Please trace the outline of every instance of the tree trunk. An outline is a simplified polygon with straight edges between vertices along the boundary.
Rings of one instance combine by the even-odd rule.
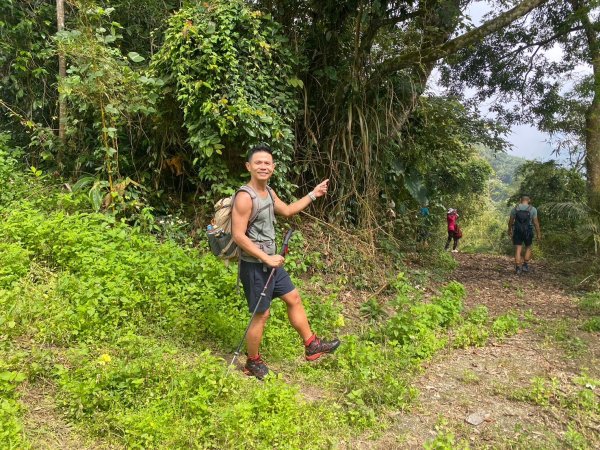
[[[600,43],[597,37],[596,30],[596,24],[592,22],[589,9],[583,10],[583,6],[579,0],[572,0],[571,3],[576,11],[581,11],[580,20],[583,26],[588,43],[590,63],[593,69],[594,90],[594,94],[592,102],[586,113],[586,128],[585,132],[586,144],[585,153],[586,151],[585,162],[587,175],[588,197],[588,204],[595,212],[600,213]]]
[[[594,71],[594,97],[592,103],[586,113],[586,155],[585,160],[588,183],[588,188],[589,206],[600,214],[600,54],[595,56]]]
[[[67,112],[65,99],[59,93],[59,97],[58,101],[59,105],[59,115],[58,134],[61,145],[64,145],[66,138],[66,116]],[[57,31],[60,32],[64,29],[64,0],[56,0],[57,26]],[[66,60],[63,52],[59,51],[58,53],[59,71],[58,75],[59,83],[66,77]],[[60,150],[57,159],[59,164],[62,163],[62,153]]]

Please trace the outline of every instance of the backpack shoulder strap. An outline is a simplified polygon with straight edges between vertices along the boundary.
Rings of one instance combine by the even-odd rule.
[[[267,185],[266,188],[267,191],[274,205],[275,200],[274,199],[273,191],[271,187]]]
[[[274,193],[271,187],[267,185],[267,191],[271,200],[271,211],[274,217],[275,200],[274,195]]]

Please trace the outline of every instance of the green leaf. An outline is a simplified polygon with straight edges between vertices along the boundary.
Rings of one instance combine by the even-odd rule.
[[[129,51],[128,56],[133,62],[141,62],[145,60],[145,58],[140,55],[136,52],[130,52]]]
[[[304,88],[303,81],[296,77],[292,77],[287,80],[288,84],[294,87],[297,87]]]

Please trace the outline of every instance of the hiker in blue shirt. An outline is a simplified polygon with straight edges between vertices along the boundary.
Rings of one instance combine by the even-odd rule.
[[[431,224],[432,219],[430,215],[430,211],[426,202],[420,209],[419,215],[418,217],[419,221],[417,233],[417,243],[421,245],[424,248],[428,247],[428,241],[430,236],[430,232]]]
[[[529,263],[532,254],[533,232],[533,228],[535,227],[536,236],[539,241],[542,237],[538,217],[537,209],[530,204],[530,196],[523,194],[520,198],[520,203],[515,206],[511,211],[508,226],[508,233],[515,247],[515,271],[518,276],[524,272],[529,272]],[[521,263],[522,246],[525,245],[525,253],[523,262]]]

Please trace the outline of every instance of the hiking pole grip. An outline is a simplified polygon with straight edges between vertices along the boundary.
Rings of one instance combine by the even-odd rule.
[[[285,256],[288,252],[288,248],[289,242],[294,231],[293,228],[290,228],[285,235],[283,241],[281,256]]]

